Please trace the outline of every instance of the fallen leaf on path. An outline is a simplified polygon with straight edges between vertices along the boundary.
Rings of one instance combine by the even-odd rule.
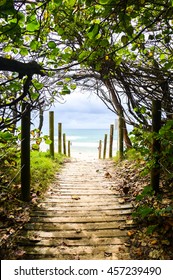
[[[168,245],[170,245],[170,241],[168,240],[163,240],[160,242],[164,245],[170,246]]]
[[[130,225],[134,224],[133,220],[126,220],[126,224],[129,225]]]
[[[24,255],[25,253],[25,251],[23,250],[19,250],[15,252],[15,255],[19,257],[20,255],[20,257]]]
[[[118,202],[121,204],[125,203],[125,199],[121,198],[117,200],[119,201]]]
[[[129,237],[133,236],[135,233],[135,231],[131,230],[133,231],[128,231],[128,233],[127,233]]]
[[[154,239],[155,240],[151,240],[150,243],[152,245],[156,245],[158,242],[158,240]]]
[[[135,248],[135,253],[139,256],[143,255],[142,254],[142,252],[141,248],[137,248],[136,250]]]
[[[79,200],[81,198],[79,196],[73,195],[71,198],[75,200]]]
[[[112,255],[112,253],[110,252],[104,252],[104,256],[107,257],[113,256]]]
[[[112,178],[111,174],[108,172],[105,173],[105,178]]]
[[[161,252],[157,250],[154,250],[149,253],[149,257],[153,259],[159,259],[159,258],[161,254]]]
[[[126,242],[123,244],[127,247],[130,247],[131,246],[130,243]]]

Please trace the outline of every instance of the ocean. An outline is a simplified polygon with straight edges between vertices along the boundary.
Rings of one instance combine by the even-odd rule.
[[[102,150],[103,148],[103,143],[105,134],[107,134],[107,156],[108,158],[109,148],[109,129],[67,129],[62,132],[66,134],[66,141],[70,140],[71,144],[71,154],[72,158],[73,156],[75,157],[79,155],[83,156],[90,155],[96,158],[98,158],[98,154],[99,140],[102,140]],[[117,130],[114,130],[113,147],[113,155],[116,155],[117,147]],[[55,136],[55,153],[58,149],[58,138],[59,137]],[[49,149],[49,146],[42,143],[41,146],[41,150],[45,150]],[[103,157],[103,153],[102,151],[102,155]]]

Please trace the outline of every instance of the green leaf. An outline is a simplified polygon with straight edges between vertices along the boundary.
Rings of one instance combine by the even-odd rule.
[[[122,35],[121,40],[121,41],[125,46],[128,42],[128,37],[126,35]]]
[[[54,0],[54,5],[55,3],[56,7],[60,7],[58,6],[62,5],[62,0]]]
[[[160,60],[164,60],[165,58],[165,54],[163,52],[160,56]]]
[[[38,50],[38,49],[40,45],[40,43],[36,40],[32,40],[30,44],[30,48],[34,51]]]
[[[44,86],[44,84],[37,81],[38,80],[34,80],[32,81],[34,85],[34,86],[37,90],[41,90]]]
[[[13,134],[9,132],[0,132],[0,141],[6,141],[4,142],[8,141],[12,141],[10,140],[13,139]]]
[[[52,49],[56,48],[56,43],[54,41],[50,41],[48,42],[48,46],[51,50]]]
[[[3,6],[6,2],[6,0],[0,0],[0,6]]]
[[[92,39],[96,37],[99,31],[99,24],[95,24],[91,26],[88,33],[87,32],[87,36],[90,38],[88,39]]]
[[[57,31],[60,36],[64,34],[65,33],[63,28],[58,28]]]
[[[91,52],[87,51],[82,51],[79,55],[79,61],[81,61],[86,58],[89,54]]]
[[[27,23],[26,28],[26,30],[31,32],[39,30],[40,25],[39,24],[37,20],[35,19],[33,20],[31,20],[31,21]]]
[[[68,0],[65,2],[68,2],[68,5],[72,7],[75,5],[76,1],[77,0]]]
[[[39,145],[37,144],[32,144],[32,150],[39,150]]]
[[[149,226],[148,227],[146,233],[148,234],[152,234],[157,227],[159,225],[151,225]]]
[[[5,52],[10,52],[12,49],[12,47],[8,45],[4,47],[3,50]]]
[[[153,212],[153,208],[151,208],[147,206],[141,206],[141,208],[140,206],[138,210],[137,210],[143,219],[144,218],[146,217]]]
[[[63,83],[62,81],[61,81],[59,81],[55,84],[59,86],[64,84]]]
[[[122,60],[122,58],[120,57],[116,59],[116,66],[119,66],[121,64]]]
[[[52,139],[51,141],[48,135],[44,135],[43,138],[45,142],[45,144],[51,145],[50,144],[52,143]]]
[[[108,39],[105,39],[104,37],[104,39],[100,41],[100,45],[104,47],[108,46],[109,44],[109,43]]]
[[[72,90],[75,90],[77,86],[75,85],[77,84],[71,84],[70,87]]]
[[[66,82],[72,81],[71,80],[71,78],[67,77],[63,80]]]
[[[27,56],[28,54],[28,49],[26,48],[21,48],[20,50],[20,54],[23,56]]]
[[[172,69],[173,63],[173,62],[167,62],[169,63],[165,63],[164,68],[166,70]]]
[[[47,138],[45,141],[45,144],[50,145],[52,142],[53,141]]]
[[[100,0],[99,3],[103,5],[108,4],[109,4],[111,0]]]
[[[69,88],[65,85],[64,86],[60,94],[63,95],[70,94],[71,92]]]
[[[31,93],[31,99],[33,100],[37,100],[39,96],[39,93],[35,92]]]

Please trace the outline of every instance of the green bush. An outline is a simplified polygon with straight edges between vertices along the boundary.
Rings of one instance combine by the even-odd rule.
[[[58,154],[55,155],[55,159],[52,159],[48,152],[45,152],[31,151],[31,185],[35,192],[39,191],[40,192],[44,192],[47,187],[48,183],[53,179],[55,173],[59,168],[63,161],[63,156]]]
[[[18,197],[17,191],[20,191],[20,187],[16,188],[15,186],[20,184],[20,171],[21,167],[20,152],[20,132],[18,135],[14,135],[10,130],[8,131],[0,131],[0,193],[10,193],[15,192]],[[54,159],[51,158],[48,152],[41,152],[31,150],[31,191],[34,192],[44,193],[45,189],[47,188],[48,184],[54,176],[55,173],[63,162],[63,155],[56,154]]]
[[[161,149],[159,155],[159,161],[161,170],[161,174],[165,181],[169,180],[169,181],[173,180],[173,120],[167,120],[165,124],[160,129],[159,133],[155,133],[145,130],[140,126],[141,127],[136,128],[130,133],[130,137],[133,145],[133,149],[128,151],[127,154],[128,158],[130,159],[136,156],[140,157],[140,154],[143,159],[144,159],[146,163],[146,167],[143,174],[147,174],[154,167],[156,163],[155,158],[156,154],[152,156],[151,149],[153,138],[160,140],[161,145]]]

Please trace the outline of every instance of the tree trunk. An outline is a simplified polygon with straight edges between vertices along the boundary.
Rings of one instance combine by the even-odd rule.
[[[43,127],[43,123],[44,119],[43,112],[44,112],[42,108],[40,108],[39,111],[39,123],[38,128],[37,137],[40,137],[42,128]]]
[[[152,150],[152,156],[154,159],[155,163],[151,171],[151,185],[156,194],[157,193],[158,193],[160,189],[159,187],[160,177],[160,156],[161,144],[159,139],[154,135],[153,137]],[[156,133],[158,133],[161,127],[161,101],[157,100],[153,100],[152,105],[152,131]]]

